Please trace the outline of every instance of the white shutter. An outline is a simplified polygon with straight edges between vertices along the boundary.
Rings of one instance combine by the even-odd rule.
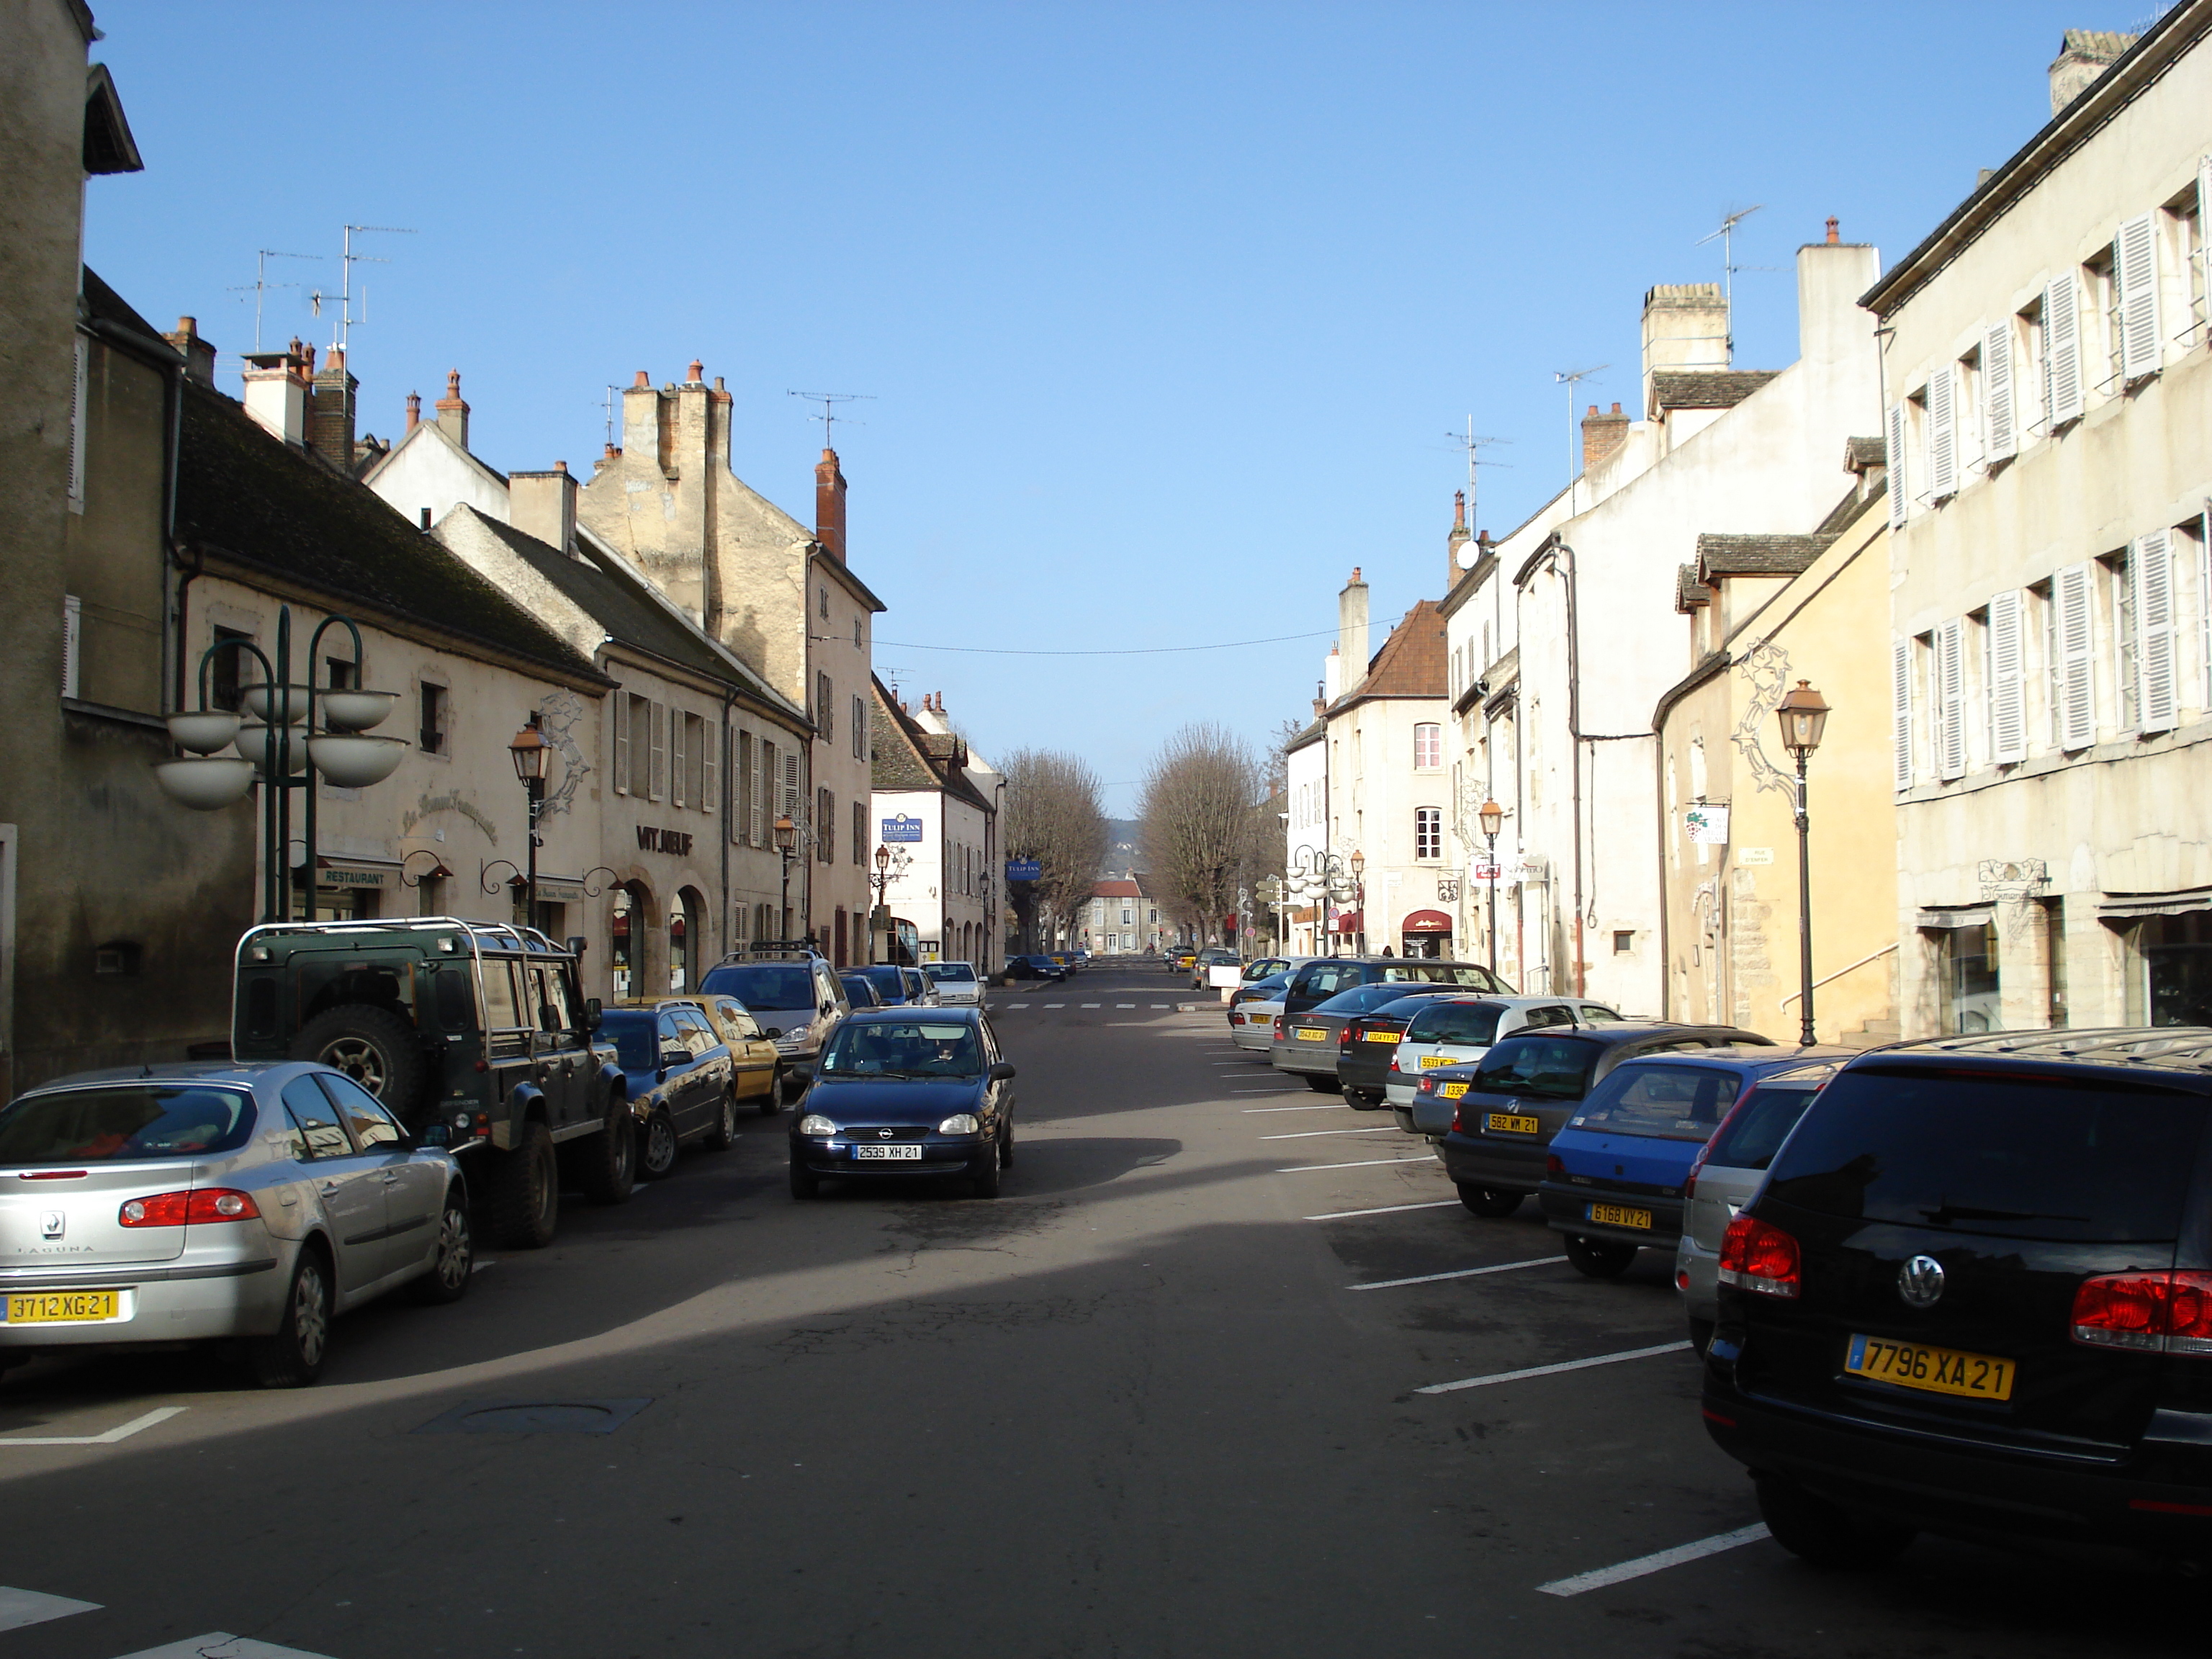
[[[2212,510],[2201,516],[2198,526],[2197,572],[2200,660],[2203,667],[2205,708],[2212,710]]]
[[[2171,532],[2162,529],[2139,538],[2131,550],[2129,564],[2137,631],[2136,667],[2138,690],[2139,729],[2145,733],[2171,730],[2177,722],[2178,693]]]
[[[2052,577],[2057,656],[2054,690],[2057,702],[2057,725],[2060,746],[2068,750],[2085,750],[2094,742],[2095,725],[2092,650],[2092,580],[2090,566],[2085,562],[2061,568]]]
[[[72,336],[74,350],[72,397],[69,433],[69,457],[68,501],[71,512],[82,513],[85,500],[86,447],[83,430],[89,398],[88,374],[89,361],[88,340],[80,334]]]
[[[713,812],[719,805],[719,793],[720,752],[725,730],[715,721],[704,722],[702,735],[702,788],[698,805],[702,811]]]
[[[801,823],[804,816],[800,795],[800,781],[799,757],[796,751],[787,750],[783,754],[783,815],[790,817],[795,824]]]
[[[679,710],[672,710],[669,722],[671,800],[672,805],[678,807],[687,805],[687,741],[691,718]]]
[[[2045,291],[2043,309],[2043,326],[2046,366],[2046,416],[2052,429],[2080,417],[2083,411],[2083,393],[2081,368],[2080,321],[2076,274],[2070,270],[2050,283]]]
[[[2023,606],[2021,592],[2014,588],[1993,595],[1989,608],[1987,669],[1991,760],[2007,764],[2026,758],[2026,717],[2023,639]]]
[[[1901,402],[1889,410],[1887,448],[1887,481],[1889,522],[1893,530],[1905,523],[1908,507],[1905,462],[1907,427],[1907,411]]]
[[[665,798],[667,792],[667,712],[665,704],[654,702],[648,705],[648,785],[647,793],[651,799],[658,801]]]
[[[74,700],[81,697],[82,617],[80,597],[65,593],[63,624],[63,653],[61,696]]]
[[[2155,215],[2145,214],[2123,222],[2115,243],[2115,280],[2118,287],[2123,378],[2131,381],[2156,372],[2160,366],[2161,342],[2159,331]]]
[[[1954,780],[1964,775],[1966,760],[1964,701],[1964,678],[1962,621],[1955,618],[1939,626],[1934,635],[1936,655],[1936,687],[1938,703],[1938,776],[1945,781]]]
[[[1955,365],[1941,366],[1931,375],[1927,387],[1928,444],[1930,501],[1942,501],[1956,494],[1958,487],[1956,399],[1957,377]]]
[[[2200,158],[2197,178],[2197,217],[2196,229],[2196,246],[2192,252],[2199,268],[2197,289],[2208,295],[2208,303],[2212,305],[2212,153]],[[2200,321],[2200,329],[2206,325]]]
[[[1913,779],[1911,705],[1911,641],[1899,638],[1893,641],[1893,746],[1894,785],[1899,792],[1911,788]]]
[[[1991,465],[2015,454],[2018,447],[2014,397],[2013,325],[2008,319],[1986,331],[1982,352],[1985,459]]]
[[[629,694],[617,691],[610,701],[612,712],[614,788],[618,794],[630,793],[631,765],[630,709],[631,698]]]

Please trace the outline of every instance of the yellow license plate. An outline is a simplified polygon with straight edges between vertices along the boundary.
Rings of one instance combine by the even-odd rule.
[[[1444,1098],[1455,1100],[1463,1097],[1468,1091],[1469,1085],[1467,1082],[1447,1082],[1437,1091]]]
[[[1298,1028],[1295,1034],[1299,1041],[1315,1042],[1325,1041],[1328,1034],[1324,1028]]]
[[[96,1322],[116,1320],[120,1315],[120,1295],[116,1290],[74,1292],[38,1292],[11,1294],[7,1297],[7,1320],[9,1324]]]
[[[1363,1034],[1363,1040],[1370,1042],[1396,1043],[1401,1040],[1400,1034],[1393,1032],[1381,1031],[1369,1031]]]
[[[1850,1339],[1844,1365],[1845,1372],[1907,1388],[1964,1397],[1996,1401],[2009,1400],[2017,1370],[2013,1361],[1999,1358],[1855,1334]]]
[[[1444,1066],[1455,1063],[1451,1057],[1437,1054],[1431,1054],[1420,1057],[1420,1069],[1426,1070]]]
[[[1539,1118],[1500,1112],[1488,1114],[1486,1121],[1487,1127],[1493,1132],[1528,1134],[1536,1134],[1541,1130]]]
[[[1586,1218],[1593,1223],[1639,1230],[1650,1230],[1652,1226],[1652,1213],[1648,1210],[1594,1203],[1586,1206]]]

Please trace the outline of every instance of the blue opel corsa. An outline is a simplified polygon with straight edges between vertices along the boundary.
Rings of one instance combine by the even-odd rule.
[[[1013,1162],[1014,1067],[1006,1060],[988,1017],[976,1007],[858,1009],[838,1029],[817,1064],[790,1139],[790,1186],[794,1199],[814,1199],[824,1178],[865,1179],[885,1176],[964,1178],[975,1197],[994,1198],[999,1194],[1001,1170]]]

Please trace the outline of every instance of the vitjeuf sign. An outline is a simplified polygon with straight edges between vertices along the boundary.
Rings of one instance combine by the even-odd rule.
[[[639,849],[688,856],[692,851],[693,836],[690,833],[640,825],[635,828]]]

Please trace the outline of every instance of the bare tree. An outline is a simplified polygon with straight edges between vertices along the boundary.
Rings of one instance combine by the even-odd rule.
[[[1198,927],[1200,938],[1210,937],[1237,904],[1239,888],[1265,872],[1268,844],[1264,820],[1269,793],[1265,767],[1244,740],[1213,722],[1188,725],[1166,741],[1149,768],[1139,806],[1140,837],[1151,878],[1172,913]]]
[[[1007,781],[1001,836],[1008,859],[1036,860],[1042,870],[1034,883],[1008,883],[1007,896],[1019,919],[1024,950],[1035,951],[1039,922],[1071,918],[1094,888],[1109,843],[1107,820],[1101,804],[1101,785],[1091,768],[1079,757],[1059,751],[1024,749],[1006,755],[999,769]]]

